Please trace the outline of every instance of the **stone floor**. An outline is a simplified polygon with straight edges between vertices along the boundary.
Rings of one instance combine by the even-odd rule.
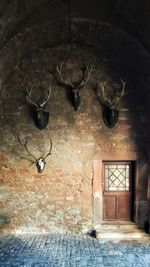
[[[111,267],[143,267],[150,267],[150,242],[130,241],[124,241],[116,243],[110,242],[105,242],[99,239],[79,235],[75,236],[67,235],[23,235],[13,236],[7,235],[9,236],[0,236],[0,267],[100,267],[104,266]]]

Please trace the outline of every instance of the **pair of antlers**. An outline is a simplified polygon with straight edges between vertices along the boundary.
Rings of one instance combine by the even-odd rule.
[[[29,155],[30,156],[35,160],[32,162],[36,163],[39,159],[40,158],[36,158],[29,150],[27,146],[28,140],[28,138],[26,138],[25,143],[23,145],[25,149]],[[50,155],[51,155],[52,147],[52,141],[50,137],[50,145],[49,152],[43,157],[42,158],[42,159],[44,162],[46,158]],[[17,137],[20,144],[22,145],[22,142],[21,142],[19,137]]]
[[[103,96],[104,101],[106,101],[111,108],[116,108],[117,104],[118,106],[119,101],[123,95],[124,95],[126,82],[123,82],[121,78],[120,80],[122,84],[122,90],[120,94],[120,95],[117,96],[117,94],[113,99],[106,96],[105,94],[105,90],[106,80],[104,83],[100,83],[98,87],[99,88],[101,88],[102,94],[102,98]]]
[[[64,79],[62,75],[62,68],[64,64],[64,62],[59,66],[57,65],[56,69],[59,75],[61,84],[65,86],[68,86],[73,88],[75,87],[79,89],[80,89],[85,86],[85,85],[89,80],[93,67],[94,66],[86,65],[88,64],[84,65],[79,65],[79,69],[80,69],[82,73],[82,80],[75,84],[75,82],[74,84],[70,76],[69,77],[67,80]]]
[[[26,92],[27,90],[27,93],[26,98],[29,103],[33,105],[37,108],[43,108],[44,106],[48,101],[50,97],[51,93],[51,88],[49,85],[49,88],[47,90],[47,96],[45,100],[40,104],[35,103],[31,98],[32,90],[27,87]]]

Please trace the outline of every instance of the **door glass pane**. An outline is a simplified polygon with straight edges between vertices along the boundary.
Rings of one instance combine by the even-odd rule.
[[[119,163],[114,164],[110,163],[111,164],[108,163],[104,164],[105,185],[105,190],[108,191],[129,191],[129,176],[130,166],[129,164]]]

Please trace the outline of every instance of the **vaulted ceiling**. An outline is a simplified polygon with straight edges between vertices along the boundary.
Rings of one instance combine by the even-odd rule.
[[[27,58],[40,50],[59,45],[75,43],[97,47],[106,55],[111,60],[112,55],[119,58],[119,62],[131,72],[130,68],[134,69],[135,64],[135,74],[139,77],[139,73],[144,76],[144,83],[147,78],[149,84],[149,71],[150,29],[150,23],[149,18],[150,8],[150,4],[148,0],[125,0],[81,0],[20,0],[0,0],[0,86],[6,81],[11,73],[20,63],[23,58]]]
[[[148,49],[150,48],[150,37],[149,39],[150,25],[149,17],[150,9],[150,4],[148,0],[142,0],[144,1],[136,0],[125,0],[95,0],[91,1],[85,0],[32,0],[0,0],[0,32],[1,46],[5,43],[9,41],[14,35],[23,31],[27,28],[40,23],[48,19],[56,19],[59,17],[70,17],[71,20],[74,17],[89,18],[93,20],[98,21],[108,22],[112,24],[129,32],[136,38]]]

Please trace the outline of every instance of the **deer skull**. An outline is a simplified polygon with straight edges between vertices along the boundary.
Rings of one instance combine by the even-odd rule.
[[[46,162],[43,158],[39,158],[38,160],[37,158],[36,165],[37,169],[39,173],[42,173],[44,170],[46,163]]]
[[[46,163],[46,158],[51,155],[53,154],[51,154],[52,148],[52,142],[50,138],[50,145],[49,152],[45,155],[47,156],[37,158],[30,152],[27,146],[27,143],[28,139],[26,138],[25,144],[23,144],[25,149],[27,152],[29,156],[33,158],[32,163],[33,164],[35,164],[37,168],[37,170],[40,174],[41,173],[44,171]],[[19,143],[22,144],[19,138],[18,139]]]

